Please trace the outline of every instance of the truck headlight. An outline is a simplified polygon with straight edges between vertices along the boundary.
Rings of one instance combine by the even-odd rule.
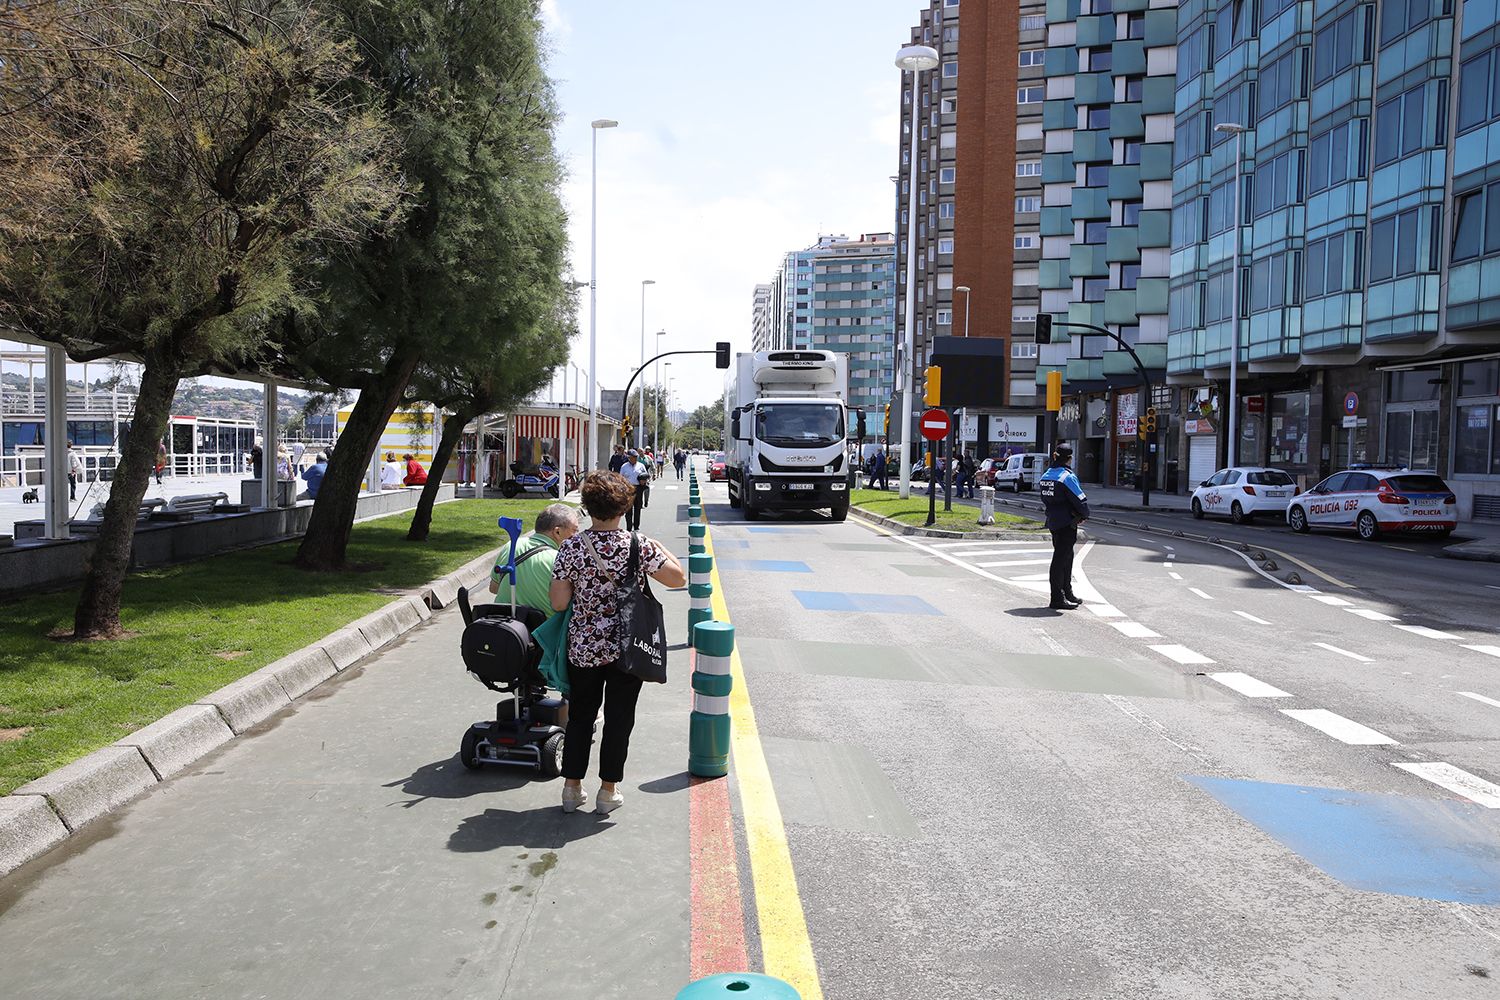
[[[831,489],[834,491],[841,491],[846,489],[847,484],[843,481],[836,481],[831,484]]]
[[[767,481],[758,481],[753,484],[755,491],[769,491],[773,485]]]

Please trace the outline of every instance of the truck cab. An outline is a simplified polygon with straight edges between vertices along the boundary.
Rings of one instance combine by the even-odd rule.
[[[819,351],[782,351],[740,355],[725,395],[728,491],[731,507],[743,510],[746,520],[756,520],[765,511],[828,509],[836,522],[847,518],[853,471],[848,461],[847,360],[841,353]]]

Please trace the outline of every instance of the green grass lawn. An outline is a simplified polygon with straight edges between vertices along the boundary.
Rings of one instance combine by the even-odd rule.
[[[914,488],[910,497],[902,501],[896,493],[877,490],[857,489],[852,492],[852,504],[873,513],[893,518],[905,524],[920,526],[926,525],[929,499],[925,491],[920,493]],[[952,511],[944,511],[941,490],[936,501],[936,517],[933,528],[966,532],[978,532],[986,530],[978,524],[978,508],[956,505]],[[1043,530],[1040,522],[1016,515],[997,511],[994,515],[994,526],[998,528],[1026,530]]]
[[[123,640],[87,643],[58,642],[47,635],[59,629],[70,630],[76,593],[68,591],[0,602],[0,795],[103,746],[391,602],[394,591],[411,590],[502,544],[505,537],[495,522],[502,513],[532,521],[548,500],[465,500],[435,506],[430,538],[421,544],[404,541],[410,513],[354,525],[347,557],[365,570],[338,574],[311,574],[292,567],[296,541],[225,554],[190,563],[132,574],[125,586],[122,624],[135,635]]]

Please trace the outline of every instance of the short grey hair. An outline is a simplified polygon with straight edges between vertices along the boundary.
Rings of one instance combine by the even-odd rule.
[[[545,534],[556,528],[570,526],[577,527],[579,520],[577,512],[572,506],[561,503],[554,503],[546,507],[537,515],[534,526],[534,532]]]

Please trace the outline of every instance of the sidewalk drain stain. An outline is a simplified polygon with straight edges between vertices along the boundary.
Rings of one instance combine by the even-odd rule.
[[[482,904],[488,906],[494,905],[498,899],[498,894],[495,892],[487,892],[481,898]]]
[[[497,925],[497,920],[488,920],[484,926],[485,929],[494,929]]]
[[[528,869],[532,877],[539,878],[543,876],[549,871],[556,867],[558,860],[558,855],[554,852],[548,852],[543,854],[539,860],[528,865]]]

